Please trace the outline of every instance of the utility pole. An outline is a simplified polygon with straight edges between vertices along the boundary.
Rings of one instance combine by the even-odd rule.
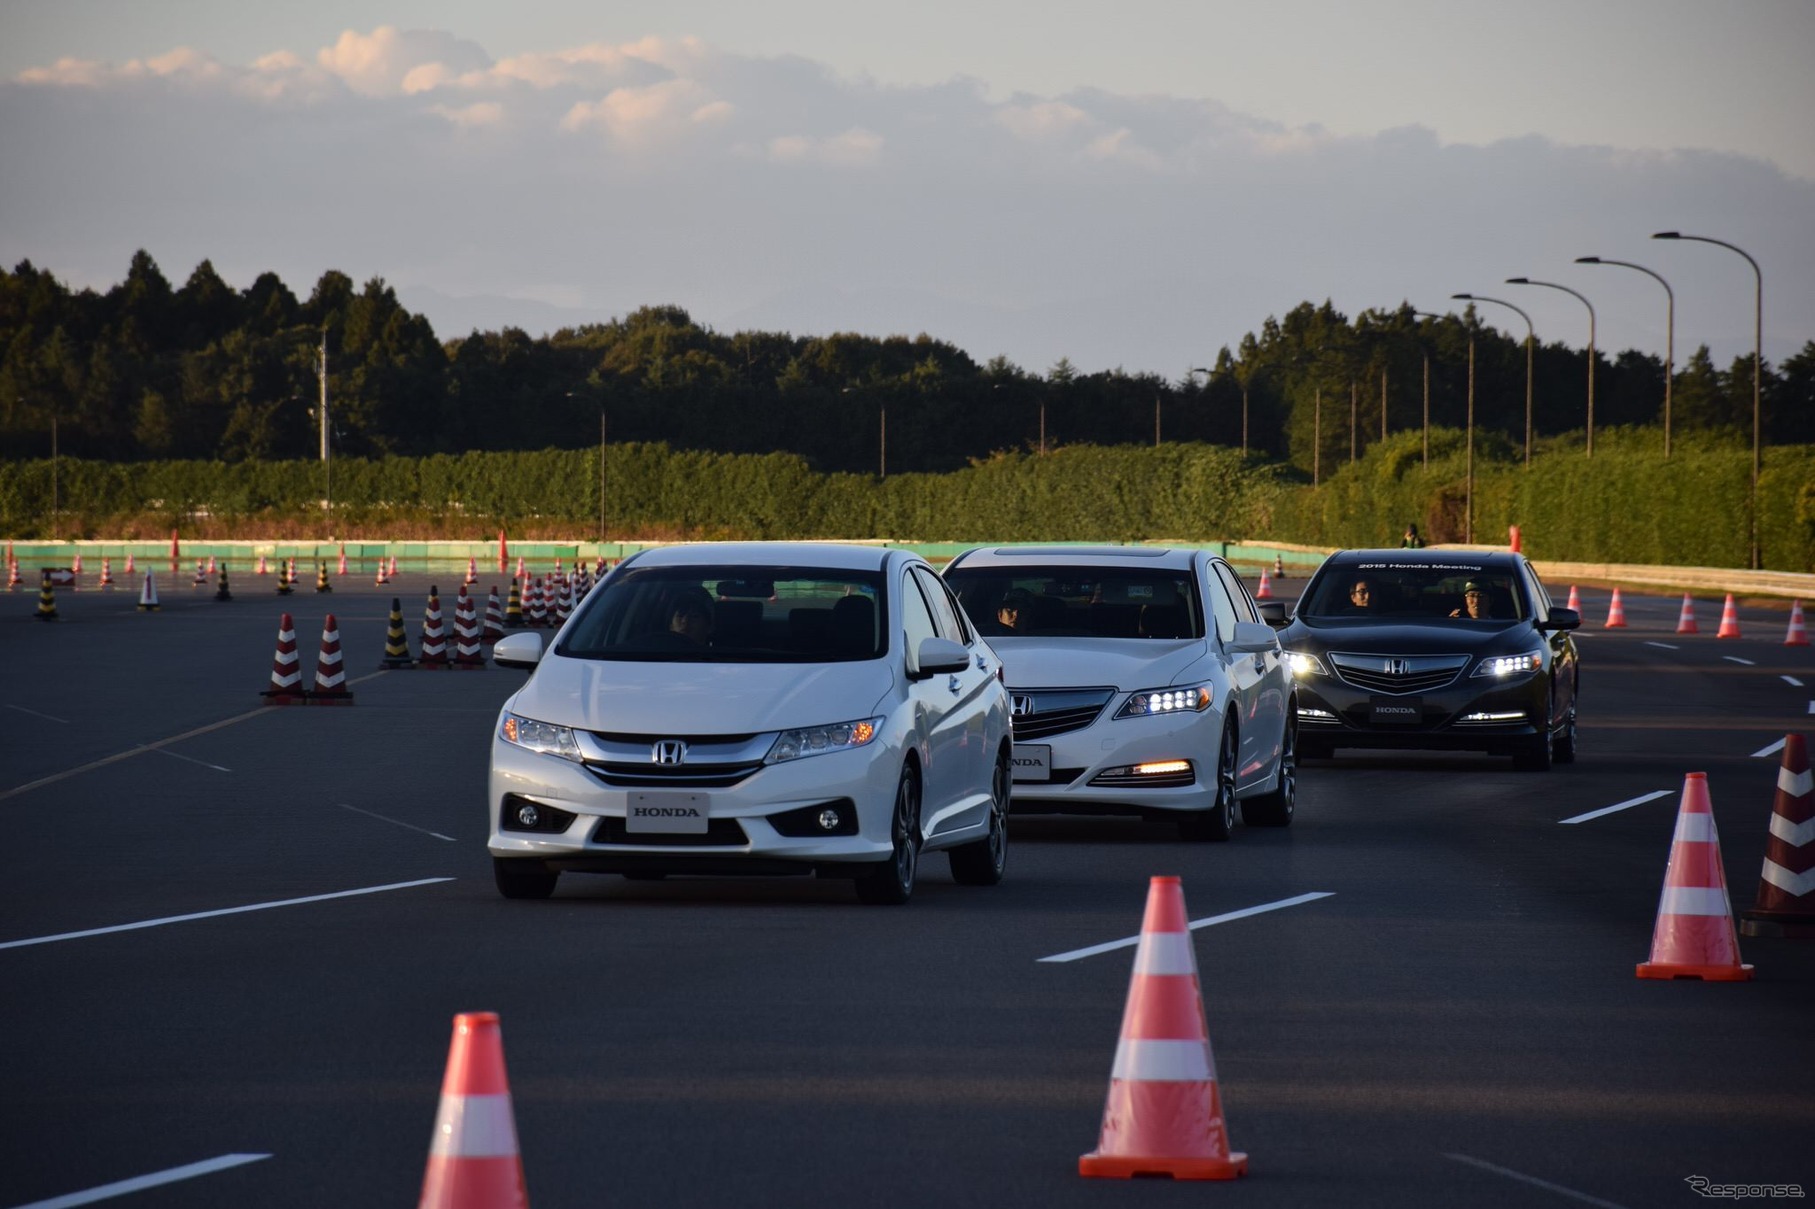
[[[328,536],[331,541],[333,537],[331,474],[331,457],[328,389],[327,329],[324,324],[319,347],[318,366],[320,437],[320,458],[324,466],[324,490]]]

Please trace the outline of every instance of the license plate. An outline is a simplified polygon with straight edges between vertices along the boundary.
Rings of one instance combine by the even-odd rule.
[[[1051,780],[1051,746],[1047,745],[1016,744],[1013,748],[1013,781],[1045,781]]]
[[[1369,719],[1371,724],[1379,726],[1417,726],[1422,724],[1422,708],[1421,699],[1417,697],[1375,697],[1370,699]]]
[[[669,792],[631,792],[628,796],[625,827],[627,833],[655,834],[705,834],[708,828],[709,809],[708,796],[704,794]]]

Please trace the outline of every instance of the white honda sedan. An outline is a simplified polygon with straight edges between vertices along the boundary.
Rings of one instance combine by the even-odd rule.
[[[1296,782],[1294,683],[1274,633],[1227,562],[1202,550],[1152,547],[1010,547],[967,550],[948,565],[943,576],[1005,662],[1014,712],[1014,809],[1032,813],[1120,813],[1175,820],[1184,839],[1231,839],[1238,802],[1244,823],[1286,827],[1294,817]]]
[[[864,902],[903,903],[913,894],[921,852],[944,849],[957,882],[990,886],[1004,875],[1010,784],[1010,721],[1000,662],[929,565],[906,551],[826,544],[716,543],[653,548],[623,561],[593,590],[544,651],[539,633],[515,633],[495,644],[497,664],[533,670],[529,680],[504,706],[492,738],[487,808],[496,884],[506,898],[546,898],[563,872],[617,873],[633,878],[683,874],[806,874],[853,879]]]

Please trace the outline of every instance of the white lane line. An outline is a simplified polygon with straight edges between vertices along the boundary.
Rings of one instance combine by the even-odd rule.
[[[77,939],[230,915],[417,887],[455,880],[450,877],[435,877],[406,882],[207,911],[67,933],[0,942],[0,950],[30,946],[73,939]]]
[[[1333,896],[1333,892],[1313,892],[1190,922],[1188,928],[1194,930],[1289,907]],[[1063,963],[1137,945],[1140,939],[1139,935],[1037,959],[1040,963]]]
[[[347,804],[342,803],[341,808],[428,835],[449,842],[455,842],[454,838],[413,825]]]
[[[1784,682],[1793,687],[1803,687],[1803,682],[1799,679],[1793,676],[1785,674],[1780,677]]]
[[[197,764],[218,771],[230,773],[232,770],[172,751],[160,748],[155,750],[160,754]]]
[[[274,707],[262,706],[257,709],[191,730],[187,732],[148,744],[144,744],[116,754],[0,792],[0,800],[20,795],[37,788],[71,778],[80,774],[152,751],[160,750],[166,746],[250,719],[281,712]]]
[[[63,719],[21,706],[9,704],[6,707],[17,711],[62,724],[69,724],[68,720]]]
[[[1607,807],[1579,815],[1559,820],[1560,824],[1575,824],[1587,821],[1671,795],[1672,790],[1659,790]]]
[[[1761,758],[1771,756],[1782,750],[1786,745],[1786,739],[1779,739],[1773,743],[1753,753],[1751,758]]]
[[[1648,641],[1644,644],[1655,647],[1668,650],[1676,650],[1680,649],[1678,646],[1662,642],[1654,641]]]
[[[223,1156],[101,1186],[91,1189],[20,1206],[16,1209],[67,1209],[213,1173],[271,1158],[271,1154],[229,1154]]]
[[[1741,657],[1728,655],[1722,657],[1727,661],[1746,666],[1756,666],[1755,662]]]
[[[1459,1153],[1445,1153],[1444,1157],[1585,1203],[1607,1209],[1625,1209],[1621,1205],[1550,1182]]]

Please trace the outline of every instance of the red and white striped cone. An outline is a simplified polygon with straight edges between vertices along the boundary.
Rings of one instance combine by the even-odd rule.
[[[104,590],[112,590],[115,584],[111,574],[110,558],[103,556],[101,573],[97,584],[98,588]]]
[[[305,696],[301,682],[300,668],[292,617],[288,612],[281,614],[280,627],[269,688],[262,693],[266,704],[283,705],[304,702]]]
[[[463,669],[483,669],[485,665],[484,653],[479,636],[479,629],[474,602],[463,582],[460,586],[456,603],[454,627],[456,648],[452,666]]]
[[[481,642],[488,645],[494,643],[503,637],[503,618],[497,590],[495,586],[491,589],[481,634]]]
[[[78,551],[73,554],[71,569],[73,574],[78,581],[82,573],[82,558],[80,552]],[[79,583],[73,584],[72,587],[79,587]]]
[[[498,573],[504,573],[508,567],[508,547],[505,529],[500,528],[498,539],[497,567]]]
[[[1753,967],[1741,963],[1705,773],[1691,772],[1686,777],[1656,921],[1650,959],[1636,967],[1640,979],[1700,979],[1714,981],[1744,981],[1752,978]]]
[[[261,554],[258,561],[256,572],[257,576],[264,576],[268,574],[267,555]]]
[[[1268,599],[1272,598],[1271,579],[1268,571],[1263,566],[1254,599]]]
[[[22,586],[22,579],[17,561],[11,561],[8,566],[7,590],[12,591],[19,590]]]
[[[524,558],[520,555],[518,556],[514,578],[521,581],[526,581],[526,570]]]
[[[1790,646],[1809,646],[1810,642],[1805,627],[1803,610],[1800,601],[1796,600],[1793,604],[1783,645]]]
[[[498,1016],[490,1012],[457,1014],[418,1209],[527,1209],[528,1201],[504,1060]]]
[[[130,551],[126,556],[123,571],[123,578],[130,580],[134,577],[136,572],[134,556]]]
[[[1573,584],[1570,589],[1566,607],[1579,613],[1581,610],[1581,605],[1578,588]]]
[[[437,587],[431,586],[421,631],[420,650],[417,665],[419,669],[430,670],[446,669],[450,666]]]
[[[347,686],[337,622],[334,614],[328,613],[325,618],[314,686],[308,697],[308,703],[318,705],[349,705],[354,703],[354,695]]]
[[[1079,1157],[1080,1175],[1113,1178],[1163,1176],[1178,1179],[1232,1179],[1247,1173],[1247,1154],[1230,1152],[1180,879],[1175,876],[1152,877],[1096,1151]]]
[[[396,580],[398,573],[397,560],[395,555],[390,555],[388,562],[387,578],[390,580]]]
[[[469,563],[464,582],[465,585],[472,585],[477,583],[476,560],[473,556],[469,556]]]
[[[1737,639],[1742,637],[1735,601],[1733,596],[1730,592],[1726,597],[1717,637],[1719,639]]]
[[[207,576],[210,580],[217,575],[218,570],[215,556],[211,555],[207,561]]]
[[[1693,635],[1698,634],[1699,630],[1694,613],[1692,598],[1689,592],[1685,592],[1683,599],[1676,633],[1680,635]]]
[[[1613,590],[1608,614],[1603,628],[1627,628],[1620,591],[1616,586]]]
[[[561,576],[560,585],[556,598],[554,612],[554,618],[557,625],[564,623],[570,615],[572,610],[572,595],[571,576]]]
[[[338,548],[337,575],[345,577],[348,573],[348,562],[344,544],[345,543],[341,543]]]
[[[144,581],[137,607],[139,611],[146,612],[159,611],[161,607],[153,573],[147,569],[144,576]]]
[[[198,560],[194,577],[192,581],[192,586],[204,586],[208,581],[208,572],[206,568],[206,564],[200,560]]]
[[[528,609],[531,627],[544,628],[548,625],[548,612],[543,581],[540,576],[532,582],[530,590],[530,600]]]
[[[554,561],[553,573],[552,578],[559,578],[562,573],[562,560],[557,557]]]
[[[603,577],[606,571],[607,561],[602,554],[598,556],[594,570],[595,577]]]
[[[377,560],[377,564],[374,581],[374,586],[381,586],[385,585],[390,581],[387,575],[386,561],[382,556]]]
[[[1797,734],[1786,735],[1759,884],[1753,907],[1743,913],[1739,928],[1744,935],[1806,939],[1815,938],[1815,782],[1804,737]]]

